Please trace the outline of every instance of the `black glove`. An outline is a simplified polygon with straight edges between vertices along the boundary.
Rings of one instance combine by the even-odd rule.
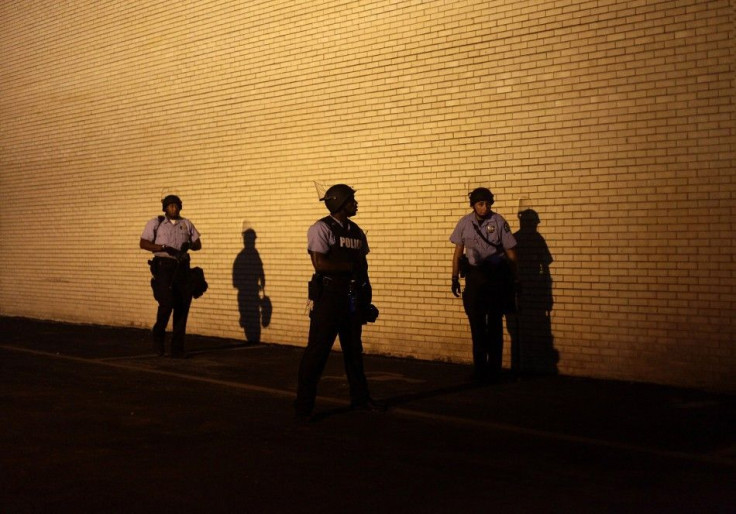
[[[453,277],[452,280],[452,292],[455,297],[460,297],[461,292],[461,288],[459,278],[457,277]]]
[[[162,245],[162,251],[172,256],[178,256],[179,252],[176,248],[170,247],[171,246]]]

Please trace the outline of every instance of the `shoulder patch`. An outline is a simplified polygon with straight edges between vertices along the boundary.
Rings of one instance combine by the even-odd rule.
[[[508,223],[509,222],[505,222],[503,227],[505,232],[509,233],[510,231],[510,227]]]

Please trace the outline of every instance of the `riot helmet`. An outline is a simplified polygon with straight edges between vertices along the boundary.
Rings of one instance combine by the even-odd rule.
[[[471,207],[476,203],[480,201],[487,201],[491,206],[494,202],[494,197],[492,192],[488,188],[482,187],[478,187],[469,194],[470,204]]]
[[[165,212],[168,205],[172,204],[177,204],[180,210],[182,209],[182,202],[180,198],[176,195],[171,194],[173,195],[168,195],[162,199],[162,210]]]
[[[324,197],[319,200],[324,201],[327,208],[331,214],[338,212],[348,201],[354,198],[355,190],[344,184],[337,184],[332,186],[325,192]]]

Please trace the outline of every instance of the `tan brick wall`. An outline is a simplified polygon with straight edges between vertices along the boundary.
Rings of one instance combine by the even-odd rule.
[[[367,352],[464,362],[470,361],[469,333],[461,305],[449,292],[450,231],[468,209],[465,195],[474,185],[489,185],[497,195],[496,207],[518,231],[518,206],[532,207],[542,219],[538,229],[551,253],[552,309],[525,328],[526,338],[552,336],[562,373],[736,390],[734,214],[734,1],[398,1],[320,2],[203,0],[199,2],[17,1],[0,5],[0,314],[118,325],[149,326],[156,310],[148,285],[145,253],[136,248],[144,223],[156,214],[163,190],[179,192],[184,201],[184,212],[202,232],[204,247],[194,260],[206,270],[211,290],[194,304],[189,324],[193,333],[243,338],[232,274],[244,226],[254,230],[274,316],[262,335],[266,342],[303,345],[306,339],[305,284],[312,272],[305,248],[305,231],[323,212],[313,183],[347,182],[359,190],[360,213],[355,220],[367,231],[372,248],[370,260],[380,321],[365,330]]]

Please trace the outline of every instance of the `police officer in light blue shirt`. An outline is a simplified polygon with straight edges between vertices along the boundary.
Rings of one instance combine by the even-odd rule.
[[[354,190],[345,184],[338,184],[329,188],[322,199],[331,214],[319,220],[310,227],[307,234],[307,247],[315,272],[309,285],[309,298],[314,303],[310,316],[309,338],[299,366],[295,412],[298,421],[309,421],[314,407],[318,383],[335,340],[339,338],[353,409],[374,411],[383,410],[384,406],[370,397],[363,365],[362,324],[376,319],[377,309],[371,317],[371,292],[366,255],[369,251],[367,239],[360,227],[349,219],[357,213],[358,207]]]
[[[180,216],[182,205],[181,199],[175,195],[168,195],[162,201],[162,208],[165,215],[152,219],[146,224],[140,239],[140,248],[153,253],[154,257],[150,263],[153,276],[152,285],[154,296],[158,303],[157,318],[152,332],[154,351],[160,356],[164,354],[165,331],[173,311],[173,331],[171,343],[171,356],[175,358],[184,357],[184,340],[189,309],[192,301],[192,294],[188,282],[189,263],[188,250],[196,251],[202,248],[200,235],[192,222]]]
[[[503,335],[503,314],[512,309],[514,277],[517,257],[515,249],[517,243],[506,220],[499,214],[492,211],[494,196],[489,189],[481,187],[472,191],[469,196],[473,211],[460,219],[449,239],[455,246],[452,262],[452,293],[457,297],[461,295],[460,275],[465,274],[465,288],[462,292],[463,304],[470,325],[473,347],[474,377],[479,382],[497,381],[502,367]]]

